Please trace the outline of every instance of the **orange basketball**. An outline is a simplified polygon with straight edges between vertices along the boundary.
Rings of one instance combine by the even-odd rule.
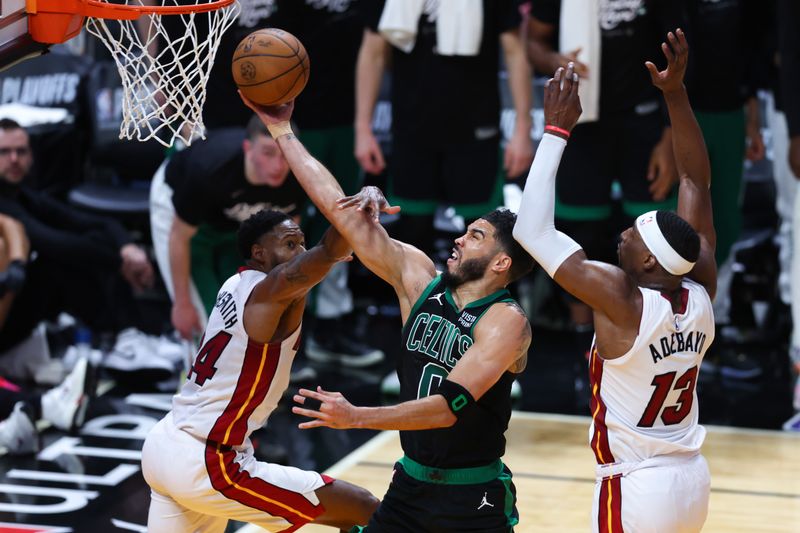
[[[242,94],[257,104],[266,105],[279,105],[295,98],[304,88],[309,78],[310,66],[307,52],[298,39],[288,32],[275,28],[268,28],[255,31],[243,39],[234,52],[232,62],[232,72],[234,80]]]

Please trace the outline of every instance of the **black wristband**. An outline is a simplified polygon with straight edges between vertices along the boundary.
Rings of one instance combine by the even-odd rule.
[[[457,418],[461,417],[464,413],[469,411],[471,406],[476,402],[468,390],[459,384],[446,379],[441,382],[435,394],[442,395],[445,399],[449,408]]]

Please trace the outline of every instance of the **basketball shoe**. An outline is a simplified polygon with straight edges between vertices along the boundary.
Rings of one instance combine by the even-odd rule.
[[[32,408],[24,402],[20,401],[15,404],[11,415],[0,423],[0,447],[6,448],[8,455],[19,455],[33,453],[37,452],[40,447],[39,436],[36,427]]]
[[[148,335],[134,328],[129,328],[119,333],[113,348],[101,362],[101,366],[111,373],[116,379],[155,383],[166,380],[177,374],[176,367],[179,363],[178,359],[186,357],[179,344],[174,346],[169,341]]]
[[[90,397],[91,387],[94,382],[91,368],[87,358],[81,358],[76,361],[73,369],[59,386],[53,388],[44,393],[41,398],[42,418],[50,422],[55,427],[65,431],[72,431],[83,424]]]

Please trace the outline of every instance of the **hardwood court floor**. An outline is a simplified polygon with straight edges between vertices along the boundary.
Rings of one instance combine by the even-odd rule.
[[[708,426],[708,434],[703,450],[713,475],[709,516],[704,529],[705,533],[758,532],[800,532],[800,435],[772,431],[736,429]],[[587,443],[588,418],[582,417],[515,412],[507,433],[508,443],[505,460],[513,472],[517,490],[520,524],[515,529],[516,533],[539,532],[588,532],[594,480],[594,459]],[[366,487],[378,495],[385,493],[394,460],[402,456],[397,432],[383,432],[328,470],[332,475]],[[305,533],[328,532],[329,528],[311,525],[299,529]],[[247,526],[239,532],[261,530]]]

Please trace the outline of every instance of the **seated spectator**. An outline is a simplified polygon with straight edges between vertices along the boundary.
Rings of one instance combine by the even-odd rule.
[[[0,213],[14,217],[22,224],[29,237],[33,260],[27,264],[25,283],[10,304],[5,322],[0,328],[0,354],[25,340],[41,320],[52,319],[62,312],[69,313],[95,331],[115,333],[135,323],[132,289],[137,291],[152,286],[153,270],[145,252],[134,243],[126,230],[115,220],[82,212],[26,185],[34,160],[26,130],[13,120],[0,118]]]
[[[81,359],[76,362],[74,369],[60,385],[40,395],[25,392],[15,385],[0,377],[0,427],[0,447],[6,448],[8,454],[32,453],[39,449],[35,420],[44,418],[57,428],[68,431],[82,425],[88,403],[91,379],[87,359]],[[26,265],[29,254],[29,243],[22,224],[9,217],[0,215],[0,331],[15,297],[26,282]]]
[[[23,287],[26,274],[26,266],[30,249],[30,245],[23,226],[17,221],[10,217],[0,215],[0,331],[1,331],[15,296]]]

